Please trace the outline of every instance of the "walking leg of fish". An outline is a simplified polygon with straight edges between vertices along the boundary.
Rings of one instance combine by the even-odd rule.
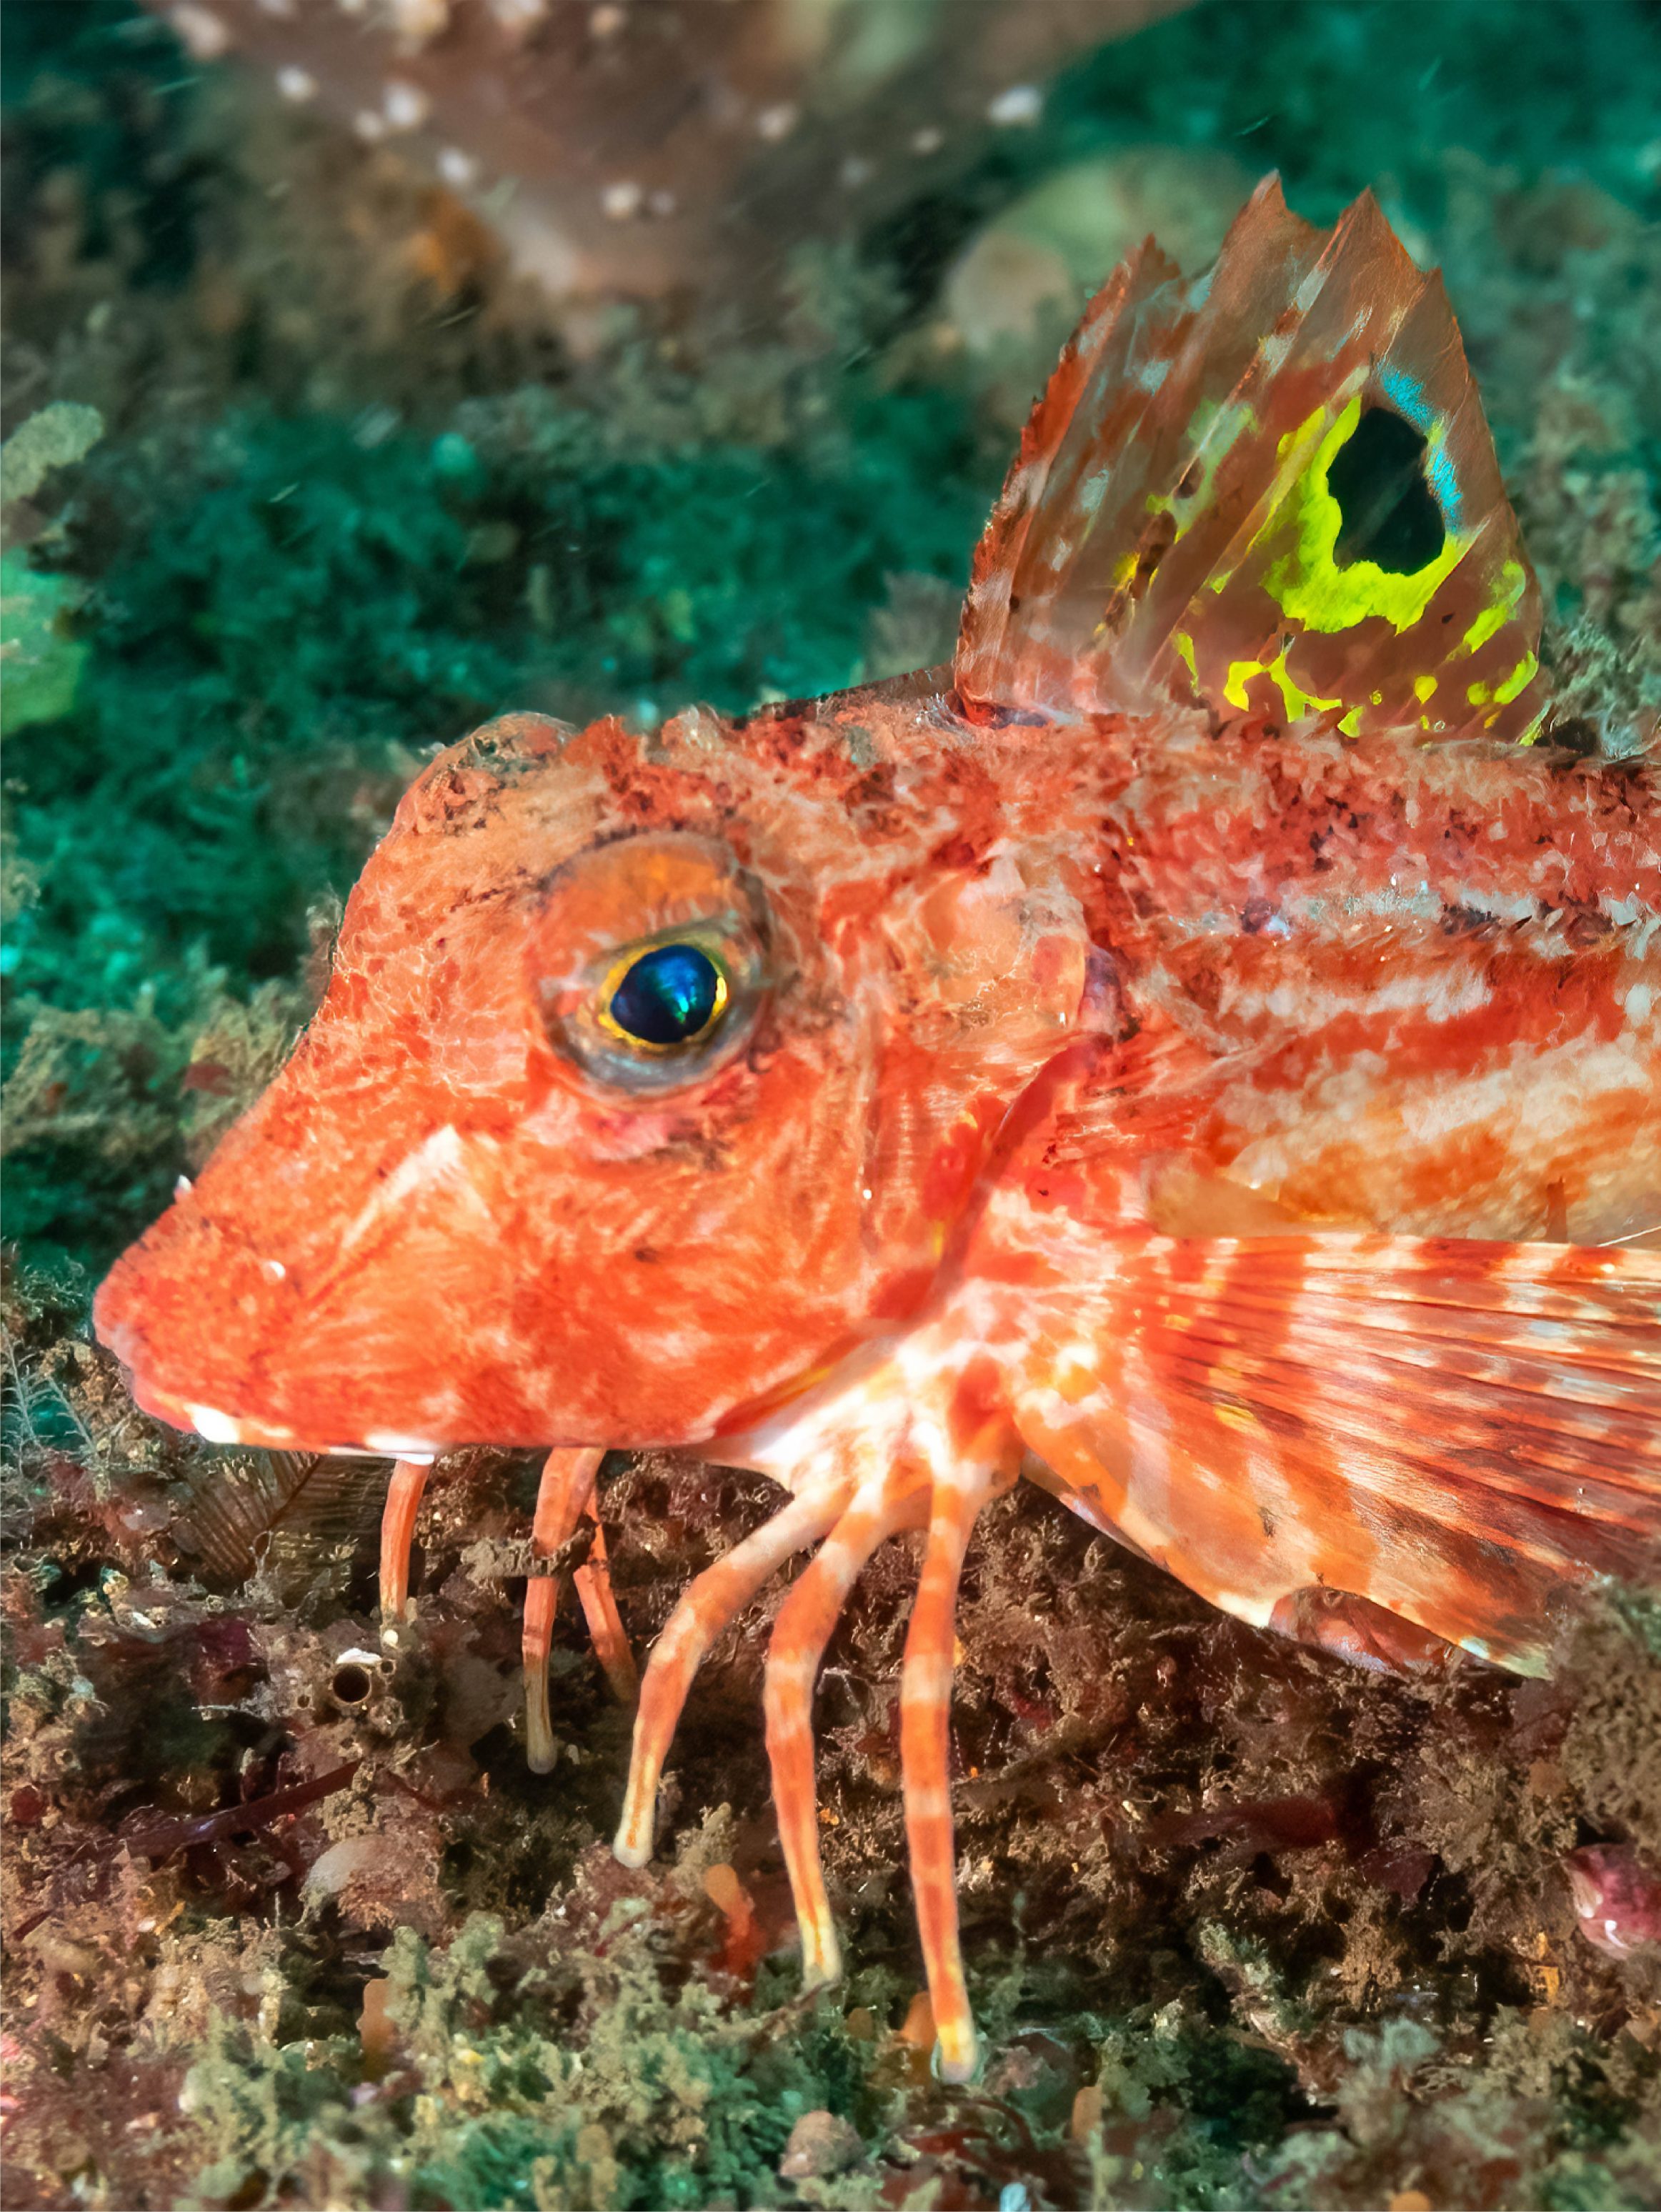
[[[976,2041],[958,1946],[949,1772],[949,1732],[957,1593],[965,1552],[980,1510],[1016,1480],[1024,1450],[998,1391],[996,1370],[953,1315],[937,1326],[920,1328],[891,1355],[876,1358],[849,1382],[786,1412],[771,1429],[738,1441],[745,1459],[800,1486],[791,1503],[694,1583],[666,1626],[648,1666],[617,1856],[635,1866],[649,1857],[654,1807],[664,1757],[694,1672],[721,1629],[786,1559],[818,1541],[821,1546],[780,1610],[767,1662],[764,1692],[768,1745],[783,1849],[802,1937],[805,1981],[812,1987],[840,1975],[840,1953],[820,1863],[811,1714],[813,1683],[825,1646],[857,1577],[882,1542],[908,1528],[927,1529],[923,1562],[905,1649],[901,1686],[901,1743],[904,1800],[915,1902],[944,2079],[966,2080],[976,2067]],[[855,1486],[846,1470],[880,1468]]]
[[[408,1601],[411,1553],[416,1521],[431,1466],[429,1461],[396,1461],[386,1498],[381,1526],[379,1580],[380,1607],[384,1622],[395,1623],[403,1619]]]
[[[548,1698],[547,1668],[558,1585],[551,1575],[530,1577],[526,1592],[522,1646],[526,1705],[527,1763],[536,1773],[550,1771],[556,1757]],[[411,1553],[415,1524],[431,1467],[429,1462],[400,1460],[394,1466],[382,1515],[380,1567],[380,1608],[388,1626],[402,1620],[408,1607]],[[551,1451],[546,1457],[539,1485],[532,1534],[533,1553],[545,1559],[568,1540],[585,1511],[592,1514],[593,1489],[604,1452],[587,1449]],[[597,1522],[591,1555],[573,1577],[598,1657],[619,1700],[631,1703],[636,1686],[635,1665],[611,1588],[602,1532]]]
[[[782,1843],[801,1933],[804,1981],[808,1987],[834,1982],[841,1973],[841,1955],[820,1862],[812,1713],[813,1687],[824,1652],[859,1575],[881,1544],[900,1531],[925,1525],[930,1507],[928,1486],[903,1468],[861,1488],[790,1591],[776,1619],[766,1666],[764,1692],[767,1743]]]
[[[956,1601],[964,1553],[977,1514],[998,1488],[996,1468],[969,1462],[957,1480],[938,1479],[934,1486],[924,1560],[907,1638],[902,1681],[901,1737],[905,1811],[915,1907],[934,2017],[937,2069],[947,2081],[967,2081],[977,2064],[977,2041],[961,1958],[956,1895],[954,1835],[950,1799],[950,1706],[954,1664]]]
[[[818,1540],[834,1526],[847,1503],[853,1485],[840,1473],[804,1488],[791,1502],[692,1582],[677,1605],[652,1651],[641,1690],[624,1806],[614,1844],[615,1856],[626,1866],[642,1867],[651,1856],[657,1793],[665,1759],[694,1675],[716,1638],[785,1561]]]
[[[596,1656],[617,1701],[632,1708],[639,1691],[639,1673],[613,1594],[604,1529],[590,1505],[589,1514],[595,1521],[593,1539],[587,1559],[575,1569],[573,1579]]]
[[[558,1590],[558,1579],[550,1573],[529,1577],[525,1595],[522,1648],[526,1713],[526,1757],[532,1772],[551,1771],[557,1758],[548,1697],[548,1663]],[[551,1451],[543,1467],[534,1513],[532,1544],[534,1557],[547,1559],[570,1539],[591,1500],[603,1453],[597,1449]]]

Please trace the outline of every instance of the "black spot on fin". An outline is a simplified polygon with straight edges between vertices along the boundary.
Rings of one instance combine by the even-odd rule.
[[[1364,408],[1354,433],[1335,456],[1328,471],[1328,489],[1338,503],[1343,518],[1334,554],[1340,567],[1363,560],[1395,574],[1413,574],[1440,554],[1446,533],[1443,516],[1427,481],[1424,464],[1429,444],[1424,434],[1390,408],[1372,404]]]
[[[1270,179],[1251,197],[1208,278],[1185,282],[1152,244],[1135,252],[1092,301],[1037,404],[976,556],[954,667],[958,696],[988,720],[1013,712],[1068,718],[1204,708],[1220,726],[1335,731],[1346,739],[1396,737],[1415,746],[1477,738],[1526,744],[1541,726],[1548,690],[1537,659],[1541,605],[1441,280],[1416,268],[1368,194],[1324,233],[1297,219]]]

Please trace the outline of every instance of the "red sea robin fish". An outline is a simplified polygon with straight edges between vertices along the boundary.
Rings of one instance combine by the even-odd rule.
[[[439,756],[411,788],[350,899],[326,1000],[283,1073],[100,1291],[96,1324],[155,1413],[216,1440],[396,1454],[383,1586],[396,1613],[425,1461],[468,1442],[551,1448],[534,1533],[545,1553],[570,1535],[605,1447],[678,1446],[773,1475],[788,1495],[775,1516],[694,1582],[650,1656],[618,1852],[648,1858],[660,1769],[694,1670],[721,1629],[789,1558],[812,1551],[776,1618],[765,1674],[766,1741],[810,1982],[840,1964],[817,1844],[810,1706],[817,1665],[856,1576],[887,1537],[924,1532],[900,1704],[909,1851],[943,2074],[964,2079],[977,2056],[958,1943],[948,1777],[954,1597],[977,1512],[1023,1475],[1236,1616],[1386,1666],[1454,1644],[1511,1668],[1538,1670],[1564,1594],[1640,1568],[1661,1525],[1661,795],[1649,763],[1575,759],[1549,743],[1533,582],[1440,280],[1417,270],[1368,197],[1325,234],[1290,215],[1271,179],[1244,210],[1211,275],[1187,283],[1150,242],[1095,298],[1037,407],[979,550],[952,667],[730,722],[693,708],[649,736],[508,714]],[[526,1633],[535,1692],[551,1583],[540,1580]],[[589,1563],[591,1615],[606,1627],[604,1576]]]

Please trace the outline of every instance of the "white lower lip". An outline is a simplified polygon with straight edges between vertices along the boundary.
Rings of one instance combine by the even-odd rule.
[[[294,1431],[272,1425],[246,1424],[214,1407],[186,1402],[180,1409],[192,1428],[207,1442],[227,1445],[241,1443],[280,1449],[294,1442]],[[390,1456],[420,1465],[431,1465],[444,1448],[429,1440],[390,1432],[370,1431],[361,1444],[334,1444],[328,1448],[330,1456]]]
[[[429,1440],[415,1438],[390,1432],[373,1431],[365,1437],[365,1448],[372,1453],[387,1455],[417,1463],[429,1464],[438,1456],[442,1448]]]
[[[220,1444],[242,1444],[275,1449],[285,1449],[295,1443],[295,1431],[279,1425],[245,1423],[214,1407],[186,1403],[177,1409],[192,1430],[205,1440]]]
[[[212,1407],[187,1403],[184,1410],[192,1427],[206,1440],[222,1444],[233,1444],[242,1441],[241,1425],[235,1419]]]

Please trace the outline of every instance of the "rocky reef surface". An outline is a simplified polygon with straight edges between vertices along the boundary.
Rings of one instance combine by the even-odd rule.
[[[516,1626],[536,1467],[522,1455],[458,1453],[435,1469],[418,1529],[418,1625],[389,1653],[373,1610],[381,1467],[223,1450],[138,1415],[85,1328],[90,1283],[277,1066],[314,1000],[344,892],[427,750],[508,704],[653,721],[698,697],[729,710],[925,664],[949,647],[969,553],[1023,410],[1086,286],[1150,227],[1197,265],[1263,168],[1315,219],[1371,183],[1415,253],[1444,264],[1547,599],[1564,743],[1624,757],[1653,746],[1661,708],[1661,28],[1638,0],[1489,5],[1209,0],[1096,49],[921,150],[914,182],[779,243],[763,283],[549,295],[484,204],[119,0],[8,9],[3,637],[6,723],[6,2199],[17,2207],[1306,2206],[1644,2208],[1661,2191],[1661,1592],[1621,1591],[1564,1630],[1554,1678],[1520,1683],[1463,1662],[1434,1681],[1385,1683],[1224,1620],[1026,1488],[986,1516],[964,1591],[955,1742],[964,1938],[989,2059],[970,2088],[936,2084],[904,1876],[897,1751],[897,1665],[915,1556],[904,1540],[880,1554],[831,1648],[819,1696],[824,1851],[855,1971],[835,1993],[801,1996],[757,1723],[769,1596],[715,1650],[676,1742],[657,1866],[630,1874],[609,1856],[629,1734],[568,1595],[554,1632],[555,1771],[525,1768]],[[766,1484],[661,1456],[615,1456],[600,1494],[622,1618],[643,1651],[686,1580],[764,1513]],[[849,131],[928,133],[919,73],[872,92]]]

